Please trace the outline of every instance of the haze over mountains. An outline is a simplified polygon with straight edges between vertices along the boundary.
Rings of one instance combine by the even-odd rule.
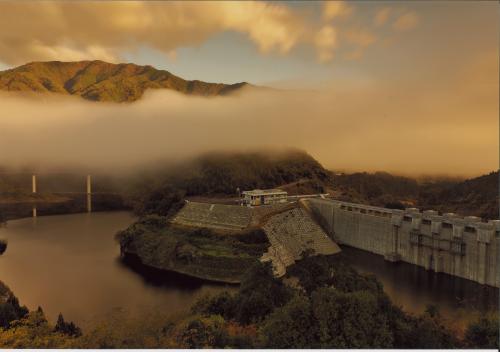
[[[309,152],[326,166],[337,171],[383,171],[415,177],[421,175],[455,175],[472,177],[490,172],[498,167],[498,117],[497,103],[493,106],[479,96],[475,86],[461,85],[466,90],[459,95],[479,98],[459,99],[453,104],[447,103],[452,91],[440,88],[424,89],[417,85],[387,81],[365,81],[354,84],[341,80],[332,81],[314,91],[300,90],[303,85],[299,82],[282,90],[259,87],[244,83],[231,85],[184,80],[168,72],[131,64],[110,64],[100,61],[62,62],[54,61],[27,64],[0,73],[0,150],[9,151],[0,156],[4,165],[36,164],[51,167],[72,164],[111,168],[127,167],[159,159],[192,157],[206,151],[273,149],[292,146]],[[113,102],[136,102],[130,105]],[[112,102],[98,104],[93,101]]]
[[[191,95],[210,96],[224,95],[229,94],[250,85],[244,82],[234,84],[210,83],[197,80],[187,81],[167,71],[155,69],[151,66],[141,66],[129,63],[125,64],[114,64],[96,60],[92,61],[62,62],[58,61],[42,62],[33,62],[15,68],[0,72],[0,90],[24,92],[48,92],[80,96],[85,99],[95,101],[130,102],[140,99],[147,89],[168,89]]]

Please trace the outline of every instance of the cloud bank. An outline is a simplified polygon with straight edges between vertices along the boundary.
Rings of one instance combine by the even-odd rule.
[[[92,103],[78,98],[53,95],[22,97],[10,94],[0,98],[0,165],[15,166],[34,164],[47,167],[76,166],[109,170],[125,167],[133,167],[163,159],[184,159],[207,151],[224,150],[247,150],[294,147],[306,150],[328,168],[349,171],[385,171],[411,175],[433,174],[476,175],[498,168],[498,124],[495,91],[489,88],[487,96],[472,81],[459,92],[450,93],[438,86],[432,89],[423,86],[367,82],[357,85],[340,85],[317,92],[247,92],[239,96],[207,98],[181,95],[170,91],[148,91],[144,98],[133,104]]]

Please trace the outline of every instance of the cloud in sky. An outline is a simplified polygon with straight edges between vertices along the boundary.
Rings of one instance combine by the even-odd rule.
[[[360,47],[366,47],[374,43],[377,39],[373,32],[365,30],[360,28],[350,29],[345,32],[344,36],[349,43],[354,44]]]
[[[300,41],[308,39],[304,35],[307,28],[305,19],[283,4],[269,3],[253,1],[245,2],[217,2],[24,2],[0,2],[0,60],[10,64],[19,64],[31,60],[46,60],[50,59],[77,60],[84,57],[118,61],[123,51],[135,50],[142,45],[147,45],[158,50],[168,53],[177,48],[188,45],[197,45],[218,32],[230,30],[245,34],[253,41],[260,51],[265,53],[275,50],[285,54]]]
[[[374,24],[377,26],[381,26],[385,24],[388,20],[391,13],[391,8],[389,7],[385,7],[380,9],[376,12],[374,20]]]
[[[347,2],[343,1],[325,1],[323,7],[323,18],[328,21],[333,19],[337,17],[346,17],[350,16],[353,12],[353,7],[348,4]]]
[[[321,62],[330,62],[333,58],[333,50],[337,44],[337,34],[336,30],[333,26],[327,25],[322,27],[320,31],[316,35],[315,42],[317,49],[318,60]]]
[[[285,5],[252,1],[248,2],[125,2],[0,2],[0,60],[10,64],[18,64],[30,60],[58,59],[73,60],[89,57],[115,61],[119,59],[122,52],[136,49],[142,45],[146,45],[166,53],[184,45],[197,45],[216,33],[227,30],[236,31],[247,35],[256,44],[260,51],[267,52],[274,50],[285,53],[297,43],[305,27],[304,19],[297,15]]]
[[[396,30],[400,31],[404,31],[409,30],[415,27],[416,27],[419,22],[419,18],[417,14],[414,12],[407,12],[396,19],[396,20],[393,24],[393,28]]]
[[[0,61],[11,66],[39,60],[60,60],[69,61],[87,59],[99,59],[112,62],[122,61],[125,54],[136,52],[145,46],[163,53],[168,57],[175,57],[176,49],[189,46],[198,46],[218,33],[232,31],[246,35],[262,54],[277,53],[286,54],[299,45],[305,44],[315,51],[320,62],[330,61],[339,45],[337,34],[340,24],[336,22],[337,18],[350,18],[355,13],[353,5],[340,1],[326,1],[320,10],[323,21],[317,19],[309,13],[284,3],[257,1],[147,2],[125,1],[102,2],[86,1],[70,2],[52,1],[1,1],[0,6]],[[397,20],[394,26],[401,29],[408,29],[415,23],[415,14],[409,14]]]

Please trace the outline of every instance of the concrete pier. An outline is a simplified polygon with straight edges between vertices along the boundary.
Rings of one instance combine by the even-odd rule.
[[[36,176],[37,175],[32,175],[32,193],[36,193],[37,191]]]
[[[32,193],[35,194],[37,193],[37,188],[36,175],[32,175]],[[36,202],[33,206],[32,213],[33,218],[36,218],[37,216],[37,211]]]
[[[384,256],[386,260],[393,262],[402,261],[416,265],[435,272],[440,272],[496,287],[500,287],[500,220],[491,220],[485,223],[475,216],[462,218],[454,214],[439,215],[436,211],[431,210],[422,212],[414,208],[409,208],[404,211],[331,200],[308,199],[310,207],[334,241]]]
[[[88,213],[92,212],[92,198],[91,179],[91,175],[87,175],[86,182],[86,189],[87,203],[86,201],[87,207],[87,211]]]

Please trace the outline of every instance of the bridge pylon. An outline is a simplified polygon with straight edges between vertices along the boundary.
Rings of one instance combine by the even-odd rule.
[[[92,212],[92,194],[91,179],[91,175],[87,175],[86,182],[86,186],[87,204],[87,211],[88,213]]]
[[[37,193],[37,183],[36,176],[34,173],[32,176],[32,193],[35,194]],[[33,218],[36,218],[37,216],[37,210],[36,203],[34,203],[33,206],[32,210],[32,214]]]

